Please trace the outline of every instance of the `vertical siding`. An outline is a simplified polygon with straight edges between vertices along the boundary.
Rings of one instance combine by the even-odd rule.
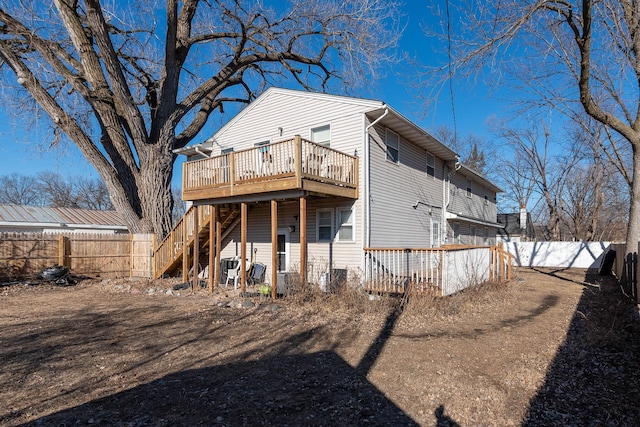
[[[443,204],[443,161],[436,157],[435,178],[427,174],[426,169],[427,151],[407,141],[400,134],[399,153],[399,164],[386,161],[386,148],[385,141],[386,127],[376,126],[370,133],[370,167],[371,233],[371,247],[431,247],[431,221],[435,220],[441,223],[441,230],[445,229],[442,220],[441,208]],[[414,209],[417,200],[437,207],[430,210],[428,206],[420,205]]]

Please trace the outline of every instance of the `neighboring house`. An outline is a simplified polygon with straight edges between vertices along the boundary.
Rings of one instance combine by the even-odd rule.
[[[449,244],[492,245],[496,243],[496,194],[501,189],[484,177],[458,162],[458,155],[384,102],[276,88],[270,88],[202,144],[186,147],[175,152],[187,156],[183,172],[183,199],[198,205],[208,205],[231,210],[239,204],[246,205],[246,227],[227,227],[221,246],[222,258],[241,255],[242,234],[246,233],[248,258],[256,251],[257,261],[271,266],[272,232],[277,228],[277,271],[284,272],[300,269],[301,250],[306,249],[308,275],[336,269],[363,269],[365,248],[433,248]],[[238,224],[240,213],[223,215]],[[277,212],[275,224],[271,212]]]
[[[51,233],[73,232],[80,233],[128,233],[127,228],[121,216],[115,210],[106,211],[70,208],[58,208],[12,205],[0,205],[0,232],[28,232]]]
[[[498,229],[497,240],[503,242],[520,242],[535,241],[535,229],[526,208],[522,208],[518,213],[497,214],[497,221],[501,224],[501,228]]]

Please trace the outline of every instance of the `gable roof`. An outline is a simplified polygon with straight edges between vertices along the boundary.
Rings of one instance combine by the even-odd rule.
[[[486,187],[497,193],[503,192],[503,190],[499,187],[494,184],[487,178],[483,175],[476,171],[476,170],[469,167],[462,163],[460,165],[460,169],[462,169],[464,175],[473,177],[478,181],[483,182]]]
[[[0,226],[36,226],[81,228],[88,229],[110,229],[127,231],[127,228],[121,215],[114,210],[95,210],[72,208],[62,208],[31,206],[14,205],[0,204]]]
[[[265,102],[273,95],[282,95],[356,105],[364,108],[367,112],[366,114],[372,122],[381,118],[380,124],[390,128],[406,139],[430,152],[434,155],[448,162],[455,162],[458,158],[457,154],[416,124],[382,101],[338,95],[312,92],[274,87],[270,87],[202,143],[188,146],[173,151],[177,154],[192,155],[199,153],[198,147],[208,149],[212,146],[214,141],[228,129],[233,126],[245,116]]]
[[[276,87],[270,87],[231,119],[203,143],[210,144],[215,140],[217,135],[224,133],[227,129],[233,126],[245,116],[255,109],[261,104],[267,100],[273,95],[280,94],[295,97],[322,100],[357,105],[365,107],[369,107],[372,109],[379,108],[385,104],[380,101],[370,100],[330,94],[310,92],[298,90],[280,88]]]

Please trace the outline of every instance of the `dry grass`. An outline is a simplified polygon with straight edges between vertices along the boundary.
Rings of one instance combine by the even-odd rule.
[[[640,418],[640,326],[636,308],[611,282],[576,271],[523,271],[508,284],[485,284],[446,298],[410,297],[399,311],[403,299],[387,296],[371,300],[369,295],[347,286],[326,294],[310,286],[276,301],[257,297],[243,298],[231,288],[220,288],[212,295],[204,289],[173,291],[176,281],[86,281],[74,287],[34,286],[8,286],[0,289],[0,360],[4,361],[0,376],[0,425],[30,425],[222,425],[233,426],[278,425],[476,425],[499,426],[592,425],[635,426]],[[254,305],[229,305],[225,302],[253,300]]]

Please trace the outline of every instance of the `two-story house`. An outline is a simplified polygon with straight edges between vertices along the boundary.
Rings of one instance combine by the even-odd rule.
[[[366,269],[365,253],[371,249],[437,248],[452,244],[489,245],[496,243],[496,193],[502,191],[487,179],[461,164],[456,153],[384,102],[277,88],[270,88],[203,143],[175,151],[188,157],[183,167],[183,199],[197,206],[211,206],[210,248],[215,247],[221,258],[239,257],[246,260],[251,257],[267,266],[268,281],[274,281],[276,273],[296,271],[309,279],[333,270],[361,272]]]

